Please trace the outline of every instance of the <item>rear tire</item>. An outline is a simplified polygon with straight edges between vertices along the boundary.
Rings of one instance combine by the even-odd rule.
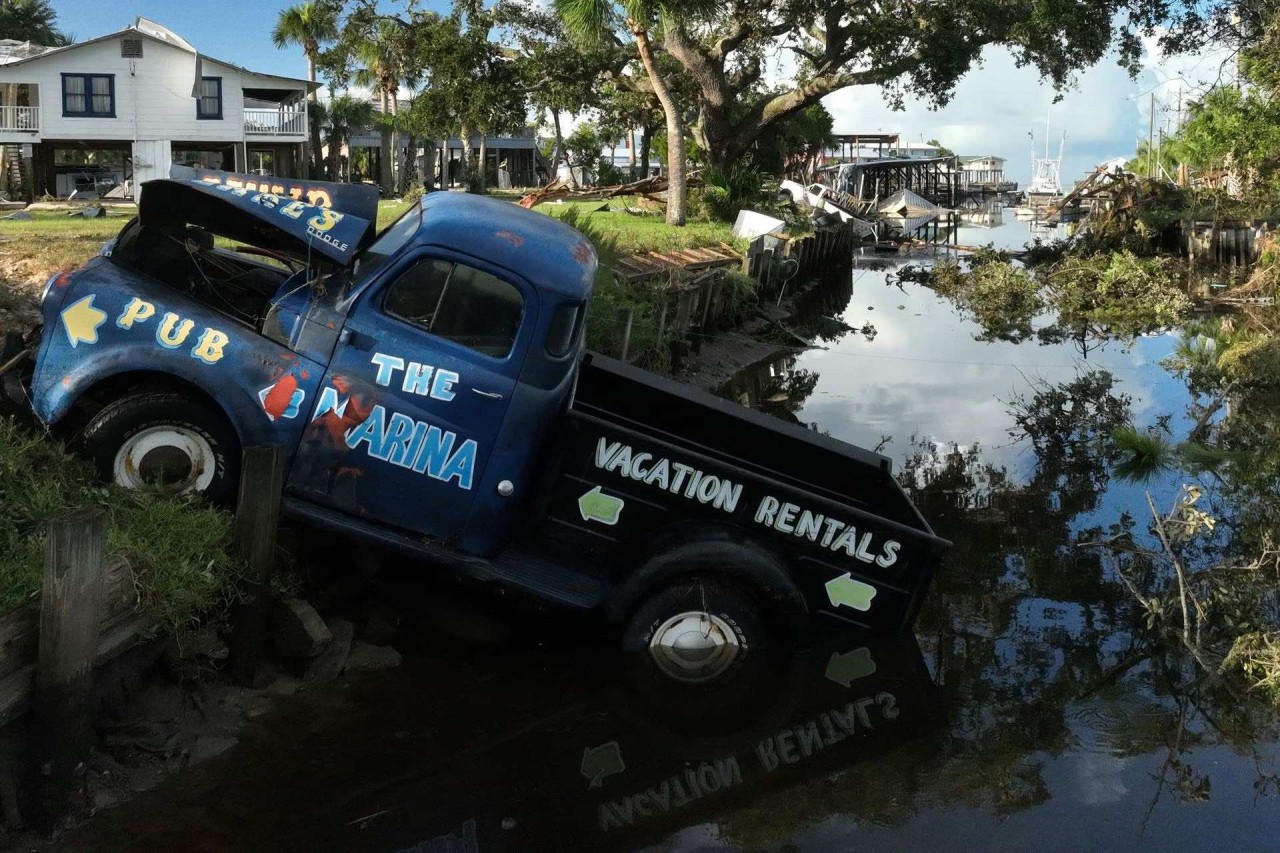
[[[240,456],[238,437],[223,414],[208,404],[177,392],[134,393],[104,407],[90,419],[82,434],[82,446],[103,479],[131,489],[154,484],[174,494],[197,493],[219,506],[234,506],[238,487]]]
[[[730,676],[751,655],[763,650],[767,643],[764,623],[754,602],[733,586],[701,576],[680,579],[650,595],[633,613],[624,630],[622,646],[625,654],[647,656],[658,671],[675,681],[702,685]]]
[[[759,599],[741,585],[702,575],[692,575],[675,580],[651,594],[633,611],[624,628],[621,643],[629,685],[636,703],[647,708],[647,715],[685,734],[726,733],[752,724],[772,706],[783,644],[777,642],[777,633]]]

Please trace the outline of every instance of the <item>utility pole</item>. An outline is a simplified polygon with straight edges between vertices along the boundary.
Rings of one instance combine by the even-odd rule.
[[[1151,177],[1152,171],[1152,160],[1151,156],[1153,151],[1152,146],[1155,145],[1156,127],[1156,92],[1151,92],[1151,110],[1148,111],[1147,118],[1147,178]]]

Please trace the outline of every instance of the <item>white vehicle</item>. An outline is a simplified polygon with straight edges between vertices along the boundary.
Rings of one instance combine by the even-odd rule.
[[[834,190],[828,186],[816,183],[805,186],[793,180],[782,180],[779,186],[779,196],[788,196],[794,204],[807,206],[813,209],[837,215],[843,223],[853,223],[861,233],[874,234],[874,226],[855,215],[856,211],[855,203],[847,194]]]

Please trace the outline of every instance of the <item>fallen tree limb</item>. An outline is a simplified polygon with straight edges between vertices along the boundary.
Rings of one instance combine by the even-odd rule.
[[[665,192],[668,187],[668,179],[663,176],[651,176],[634,182],[602,187],[577,188],[569,186],[567,182],[559,180],[554,181],[523,197],[519,203],[522,207],[531,208],[541,203],[565,199],[584,200],[599,200],[626,195],[640,195],[651,199],[654,194]],[[701,185],[699,181],[691,175],[688,180],[689,187]]]

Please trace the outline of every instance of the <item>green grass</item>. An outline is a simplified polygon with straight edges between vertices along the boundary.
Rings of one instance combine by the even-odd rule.
[[[179,498],[148,491],[129,491],[99,482],[87,462],[66,453],[58,443],[23,429],[7,418],[0,418],[0,613],[27,602],[40,588],[47,520],[96,506],[109,513],[108,554],[126,561],[143,607],[157,615],[166,629],[176,631],[226,614],[243,566],[229,555],[231,517],[192,498]]]
[[[745,243],[734,237],[729,223],[690,220],[683,228],[668,225],[660,212],[636,214],[626,212],[622,207],[638,207],[636,200],[630,197],[620,197],[601,201],[552,203],[538,205],[535,210],[552,215],[560,216],[570,209],[576,211],[577,221],[588,223],[613,242],[616,252],[623,255],[646,251],[667,251],[729,244],[741,251],[745,250]],[[609,209],[605,212],[599,209],[607,205]]]

